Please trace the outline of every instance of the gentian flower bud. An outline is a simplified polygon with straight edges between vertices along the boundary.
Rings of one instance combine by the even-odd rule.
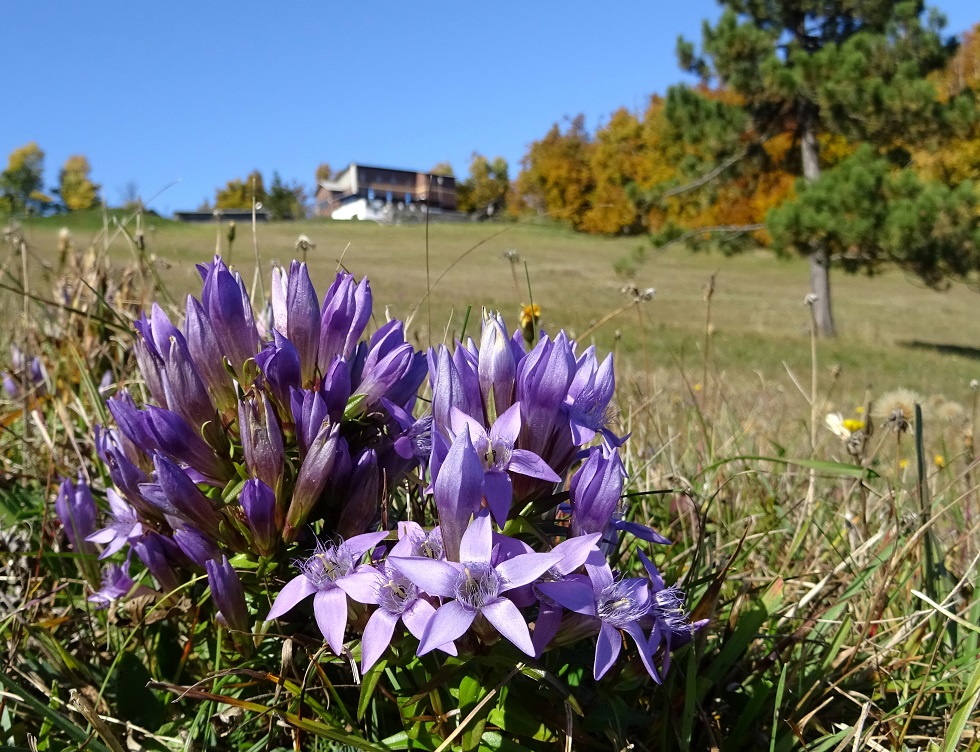
[[[353,396],[364,395],[363,405],[365,410],[375,406],[384,396],[396,404],[403,404],[416,392],[425,376],[425,363],[421,353],[417,353],[410,344],[406,343],[395,348],[380,360],[373,359],[374,351],[370,352],[365,362],[362,379]]]
[[[272,489],[260,480],[252,479],[245,482],[240,497],[240,502],[252,533],[253,541],[258,552],[264,556],[272,555],[278,547],[280,527],[277,523],[277,501]]]
[[[81,477],[75,485],[67,478],[61,483],[55,503],[55,511],[64,528],[65,534],[73,550],[80,554],[93,555],[98,553],[96,546],[86,539],[96,531],[97,509],[89,487]]]
[[[194,297],[189,295],[187,299],[185,321],[187,347],[201,377],[214,400],[215,405],[223,413],[233,408],[236,402],[236,396],[231,377],[225,369],[225,359],[212,326],[206,315],[202,306]]]
[[[165,361],[170,349],[171,338],[183,340],[182,335],[159,306],[154,302],[149,319],[144,314],[133,324],[139,336],[134,340],[134,349],[138,366],[150,393],[158,404],[163,407],[170,407],[166,391]]]
[[[183,554],[195,564],[205,568],[207,561],[220,557],[221,553],[215,541],[194,527],[181,521],[177,521],[174,526],[173,539]]]
[[[515,378],[517,365],[506,330],[498,316],[485,311],[478,363],[478,370],[480,389],[483,403],[491,423],[514,403]]]
[[[239,632],[250,633],[250,623],[243,589],[240,579],[226,556],[222,556],[220,560],[213,559],[205,563],[211,594],[221,618],[227,625],[229,629]]]
[[[232,273],[220,258],[215,256],[214,263],[202,268],[204,283],[202,291],[202,305],[214,331],[217,340],[221,345],[233,368],[241,379],[244,375],[244,363],[256,355],[259,348],[259,338],[249,297],[240,276]]]
[[[348,494],[343,504],[337,526],[337,533],[344,539],[365,533],[380,512],[380,496],[381,480],[376,451],[369,449],[364,451],[358,459],[351,475]]]
[[[169,346],[169,350],[164,359],[164,385],[167,396],[167,404],[204,438],[218,453],[225,454],[228,449],[228,440],[220,424],[213,401],[191,357],[183,338],[172,337]]]
[[[138,449],[147,454],[159,448],[156,440],[148,429],[146,423],[146,414],[135,406],[131,396],[127,390],[121,390],[118,394],[108,399],[106,404],[122,434]]]
[[[218,538],[221,515],[216,511],[211,503],[182,469],[161,453],[156,453],[154,457],[156,484],[174,513],[195,527],[213,537]],[[147,486],[153,484],[146,484],[140,488],[146,496]]]
[[[139,484],[147,482],[146,473],[129,459],[120,443],[119,435],[113,430],[108,430],[96,424],[95,429],[96,446],[99,456],[108,468],[111,479],[122,495],[134,506],[138,506],[139,492]]]
[[[311,447],[324,422],[328,417],[328,408],[323,391],[315,391],[290,389],[290,405],[295,426],[295,432],[301,460],[305,458]]]
[[[274,341],[266,343],[264,349],[255,356],[256,364],[265,377],[271,393],[282,407],[289,406],[290,389],[299,388],[301,383],[301,366],[299,354],[292,342],[277,331],[273,331]]]
[[[594,447],[586,460],[573,476],[570,482],[570,496],[572,508],[571,529],[574,536],[605,532],[617,507],[622,493],[625,470],[617,452],[607,453],[598,447]]]
[[[477,375],[465,365],[466,370],[461,373],[445,345],[429,352],[429,373],[432,390],[432,412],[435,429],[447,436],[450,431],[452,408],[458,409],[477,420],[483,420],[482,409],[479,402],[479,387]]]
[[[320,334],[317,361],[320,372],[324,374],[335,356],[350,359],[361,336],[370,318],[372,306],[372,297],[368,279],[362,279],[360,283],[355,284],[353,277],[346,273],[338,273],[337,277],[324,296],[321,314]]]
[[[239,405],[239,428],[246,465],[252,476],[262,481],[274,491],[279,489],[283,475],[284,461],[284,450],[282,434],[279,424],[270,402],[264,391],[255,388],[254,394],[246,397]]]
[[[174,568],[174,562],[181,554],[180,550],[172,540],[157,533],[149,533],[131,542],[132,549],[149,570],[164,592],[175,591],[182,583]]]
[[[147,406],[142,413],[147,433],[152,437],[153,444],[162,452],[176,460],[187,464],[206,477],[223,483],[235,475],[235,471],[228,459],[217,455],[213,449],[179,416],[171,411],[153,406]]]
[[[320,309],[315,290],[310,279],[306,263],[293,260],[289,269],[286,301],[287,317],[285,334],[296,347],[300,357],[302,382],[303,386],[312,386],[317,368],[321,322]]]
[[[336,459],[340,428],[340,424],[324,422],[312,443],[299,471],[286,517],[286,521],[283,533],[283,540],[288,543],[293,541],[298,534],[299,528],[305,524],[319,499],[332,471]]]

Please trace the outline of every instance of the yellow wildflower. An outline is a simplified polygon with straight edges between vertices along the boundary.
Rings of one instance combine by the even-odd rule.
[[[944,468],[946,465],[945,458],[940,454],[936,454],[934,457],[934,463],[938,469]]]

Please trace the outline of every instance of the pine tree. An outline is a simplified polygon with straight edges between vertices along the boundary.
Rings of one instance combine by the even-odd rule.
[[[826,337],[835,334],[829,272],[833,252],[826,235],[846,222],[859,221],[852,212],[838,215],[822,209],[818,198],[804,199],[811,188],[816,191],[827,164],[820,147],[828,138],[843,137],[855,144],[868,143],[870,149],[847,159],[861,159],[864,166],[887,167],[890,180],[905,186],[904,201],[929,201],[923,194],[937,195],[927,184],[901,176],[901,169],[910,163],[909,144],[920,143],[950,130],[966,113],[962,102],[942,103],[927,75],[943,67],[955,50],[955,44],[941,36],[943,19],[934,12],[924,19],[925,6],[918,0],[719,0],[726,9],[716,25],[704,24],[700,53],[689,41],[679,40],[678,51],[682,66],[707,81],[716,80],[738,98],[721,121],[727,128],[701,127],[715,135],[725,133],[761,142],[775,134],[791,130],[798,147],[799,203],[794,211],[813,214],[807,220],[791,221],[777,209],[771,215],[778,227],[776,249],[794,249],[809,257],[811,292],[816,296],[815,309],[818,332]],[[921,256],[938,249],[913,245],[922,233],[897,233],[904,244],[889,248],[888,258],[922,271]],[[869,269],[884,259],[874,246],[851,252],[851,260],[865,258]],[[839,192],[848,192],[841,182],[862,175],[853,166],[828,176]],[[690,107],[677,96],[673,117],[690,116]],[[967,191],[944,193],[943,202],[966,200]],[[888,200],[896,193],[883,187],[877,197]],[[883,221],[892,214],[884,210],[874,215]],[[747,115],[743,125],[732,109]],[[791,234],[793,229],[810,233],[808,237]],[[946,208],[959,216],[966,216],[953,206]]]

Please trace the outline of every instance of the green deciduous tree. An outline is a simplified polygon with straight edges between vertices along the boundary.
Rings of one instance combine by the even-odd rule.
[[[70,211],[92,208],[98,201],[98,187],[89,178],[91,168],[87,158],[81,155],[73,155],[68,158],[59,174],[59,183],[58,192],[65,207]]]
[[[457,183],[457,200],[459,210],[463,212],[484,212],[491,216],[505,209],[507,195],[510,185],[507,160],[498,156],[491,161],[481,154],[473,152],[468,178],[464,181]]]
[[[965,107],[943,105],[927,76],[945,65],[955,47],[940,35],[942,21],[935,13],[924,19],[924,3],[914,0],[720,0],[725,10],[717,25],[704,24],[701,50],[681,39],[678,49],[682,65],[706,80],[715,79],[739,98],[735,107],[746,116],[743,132],[763,138],[788,130],[793,133],[799,152],[797,171],[804,181],[801,192],[820,179],[827,164],[821,153],[821,142],[830,136],[842,136],[853,143],[866,142],[896,170],[910,162],[907,143],[933,138],[955,124],[957,111],[965,115]],[[808,228],[813,234],[809,239],[780,232],[777,248],[802,252],[809,257],[811,291],[817,298],[815,309],[819,333],[829,336],[835,334],[831,303],[829,232],[847,218],[823,213],[825,231],[818,231],[813,221],[782,225]],[[891,258],[917,269],[925,268],[915,261],[928,249],[910,247],[892,248]],[[855,170],[840,170],[830,178],[843,191],[842,180],[859,175]],[[954,192],[946,198],[958,201],[966,194]],[[915,234],[906,234],[903,243],[917,241]],[[883,219],[891,215],[885,210],[874,215]],[[892,197],[892,191],[881,191],[879,197]],[[907,177],[893,179],[909,186]],[[799,206],[802,212],[814,203]]]
[[[0,201],[4,210],[8,212],[20,212],[28,210],[41,210],[51,203],[51,199],[42,193],[43,183],[44,153],[34,141],[15,149],[9,154],[7,167],[0,175]]]

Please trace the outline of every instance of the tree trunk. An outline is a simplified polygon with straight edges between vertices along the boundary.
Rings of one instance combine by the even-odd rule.
[[[836,333],[833,319],[829,267],[829,256],[826,244],[813,240],[809,256],[810,270],[810,293],[815,296],[813,307],[818,335],[822,337],[834,337]],[[820,178],[819,151],[814,125],[815,114],[811,105],[803,105],[801,109],[801,155],[805,181],[812,182]]]

